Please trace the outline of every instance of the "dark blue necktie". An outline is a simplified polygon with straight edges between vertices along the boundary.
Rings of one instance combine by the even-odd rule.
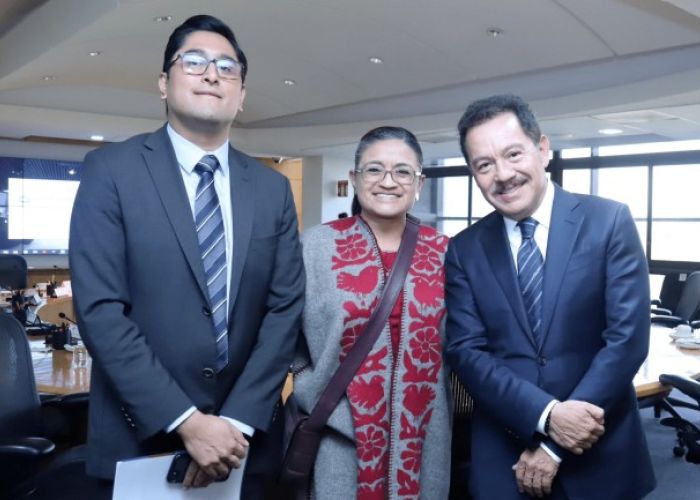
[[[227,271],[225,233],[221,209],[214,185],[214,172],[220,166],[216,157],[212,155],[206,155],[197,164],[194,170],[201,176],[196,190],[195,207],[195,222],[201,256],[204,268],[211,308],[211,315],[216,343],[217,356],[215,366],[218,372],[224,368],[228,362],[227,313]]]
[[[518,223],[523,238],[517,256],[518,278],[523,300],[535,342],[539,347],[541,339],[541,319],[543,283],[543,257],[533,237],[538,222],[529,216]]]

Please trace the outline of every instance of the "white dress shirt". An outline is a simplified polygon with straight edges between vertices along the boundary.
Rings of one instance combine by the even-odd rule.
[[[551,224],[551,217],[554,199],[554,189],[551,182],[547,180],[547,184],[544,197],[540,205],[531,217],[538,221],[533,238],[540,250],[544,261],[546,258],[548,237]],[[520,229],[517,225],[519,221],[503,216],[504,223],[509,242],[510,248],[516,271],[517,271],[517,256],[519,248],[522,242],[522,235]],[[537,431],[545,435],[545,423],[552,408],[558,401],[554,398],[545,408],[541,415],[537,425]],[[561,462],[561,458],[557,455],[545,445],[541,443],[541,447],[557,462]]]
[[[218,159],[220,166],[214,173],[214,186],[218,197],[223,219],[226,246],[227,280],[227,297],[229,296],[233,248],[233,241],[229,159],[229,142],[227,141],[213,151],[206,151],[186,139],[179,134],[168,124],[167,131],[172,144],[184,183],[194,220],[196,191],[201,176],[193,170],[204,155],[214,155]],[[192,406],[166,428],[166,432],[172,432],[195,411],[196,407]],[[253,436],[255,428],[231,418],[222,416],[246,435]]]

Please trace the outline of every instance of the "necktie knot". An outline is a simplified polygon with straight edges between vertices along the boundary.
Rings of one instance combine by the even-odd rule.
[[[218,160],[216,156],[212,155],[204,155],[199,161],[196,165],[194,169],[200,176],[205,173],[209,174],[213,174],[220,165]]]
[[[528,240],[533,238],[535,231],[536,227],[538,223],[533,217],[529,217],[522,220],[517,224],[521,232],[522,238],[524,240]]]

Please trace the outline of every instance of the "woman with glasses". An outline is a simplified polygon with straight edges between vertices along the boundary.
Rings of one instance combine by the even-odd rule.
[[[346,498],[369,499],[401,498],[446,499],[449,486],[450,423],[447,384],[443,365],[442,334],[444,269],[443,264],[448,239],[431,228],[420,225],[416,247],[401,292],[381,333],[347,388],[345,394],[329,418],[316,461],[311,487],[312,498],[337,500]],[[301,352],[294,365],[294,397],[300,408],[309,413],[341,362],[365,329],[368,318],[378,303],[389,272],[394,264],[407,220],[407,214],[418,197],[424,181],[421,171],[422,151],[415,136],[408,130],[397,127],[379,127],[362,136],[355,155],[355,167],[350,176],[356,195],[355,208],[360,210],[352,216],[308,229],[303,236],[303,252],[307,281]]]

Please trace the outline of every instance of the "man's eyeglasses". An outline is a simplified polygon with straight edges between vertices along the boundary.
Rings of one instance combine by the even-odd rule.
[[[366,165],[356,170],[364,181],[370,183],[375,183],[383,181],[388,173],[397,184],[404,185],[412,185],[417,177],[418,177],[422,174],[407,166],[400,166],[390,170],[378,165]]]
[[[214,63],[216,68],[217,73],[220,78],[229,80],[240,79],[243,66],[236,60],[227,57],[210,59],[200,53],[194,52],[186,52],[177,55],[171,62],[168,69],[173,66],[178,59],[181,61],[181,67],[186,74],[193,75],[202,75],[208,70],[209,64]]]

